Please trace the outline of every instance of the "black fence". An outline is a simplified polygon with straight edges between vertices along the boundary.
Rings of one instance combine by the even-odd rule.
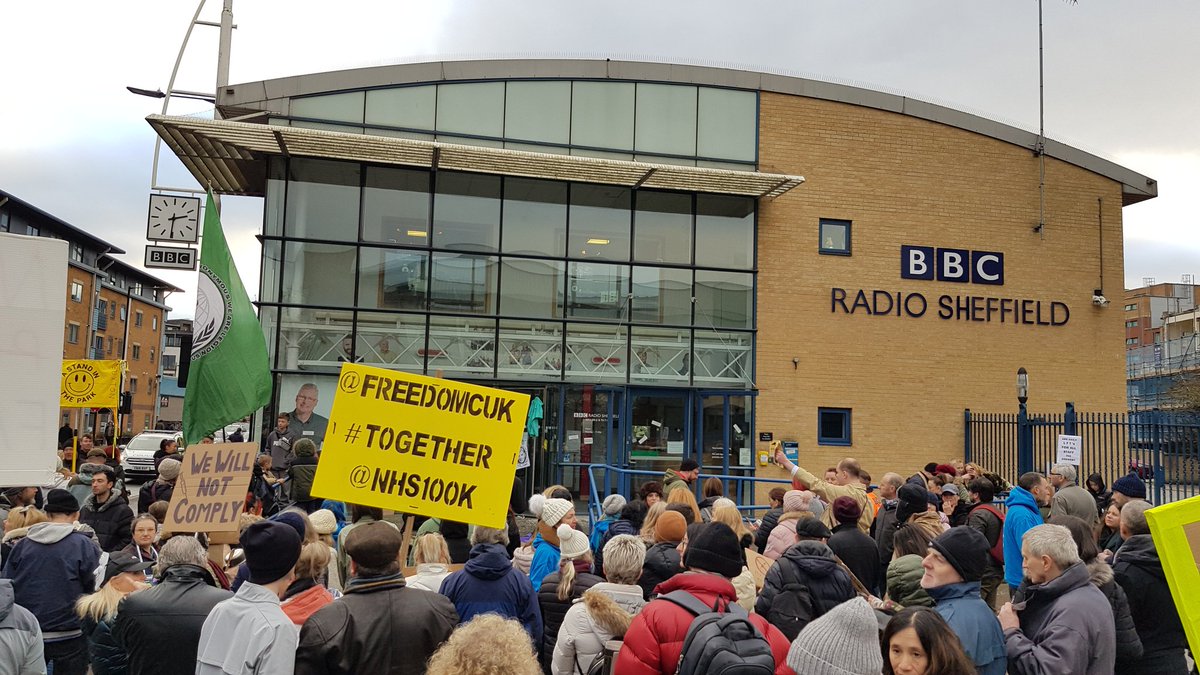
[[[1019,474],[1032,470],[1046,472],[1056,459],[1058,436],[1062,434],[1081,436],[1081,459],[1078,469],[1081,486],[1089,474],[1100,473],[1109,487],[1116,478],[1132,472],[1145,482],[1149,499],[1158,505],[1200,494],[1200,414],[1157,410],[1122,413],[1099,413],[1079,412],[1068,402],[1064,413],[980,413],[964,410],[964,459],[996,473],[1014,485]]]

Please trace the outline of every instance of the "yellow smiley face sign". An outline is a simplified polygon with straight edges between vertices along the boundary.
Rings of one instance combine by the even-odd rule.
[[[121,379],[121,361],[79,360],[64,360],[60,390],[60,407],[114,407],[119,405],[119,387]]]

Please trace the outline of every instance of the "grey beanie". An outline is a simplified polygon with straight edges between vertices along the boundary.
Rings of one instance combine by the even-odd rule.
[[[613,494],[605,498],[602,503],[602,508],[605,515],[610,516],[617,516],[626,504],[626,499],[622,496],[618,494]]]
[[[839,605],[806,626],[791,645],[786,660],[787,665],[795,672],[807,675],[877,675],[882,671],[883,665],[879,642],[879,624],[872,609],[864,599],[856,597]]]

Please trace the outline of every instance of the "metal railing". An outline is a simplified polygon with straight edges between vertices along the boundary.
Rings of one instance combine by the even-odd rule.
[[[630,479],[636,476],[645,476],[647,481],[661,479],[662,471],[627,469],[605,464],[587,464],[586,468],[589,481],[588,515],[593,523],[603,517],[601,506],[603,498],[614,491],[629,498],[636,493],[637,486]],[[755,496],[754,487],[756,483],[767,483],[775,485],[791,485],[791,480],[780,478],[769,478],[741,475],[703,474],[693,484],[694,494],[706,478],[714,477],[733,487],[725,495],[735,502],[743,513],[769,509],[769,505],[753,504]]]
[[[1122,413],[1077,412],[1069,402],[1063,413],[980,413],[964,410],[964,460],[978,464],[1015,484],[1018,476],[1027,471],[1046,471],[1056,460],[1057,438],[1060,434],[1079,435],[1082,440],[1081,462],[1078,467],[1079,483],[1083,487],[1088,475],[1099,472],[1108,487],[1117,478],[1132,472],[1146,483],[1148,496],[1158,505],[1200,494],[1200,414],[1157,410]]]

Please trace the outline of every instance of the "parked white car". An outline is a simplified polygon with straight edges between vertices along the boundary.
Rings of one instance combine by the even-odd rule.
[[[160,448],[162,440],[167,439],[175,440],[182,450],[183,438],[181,433],[177,431],[163,431],[145,431],[138,434],[126,445],[121,448],[120,461],[126,476],[130,478],[153,478],[158,474],[154,464],[154,455]]]

